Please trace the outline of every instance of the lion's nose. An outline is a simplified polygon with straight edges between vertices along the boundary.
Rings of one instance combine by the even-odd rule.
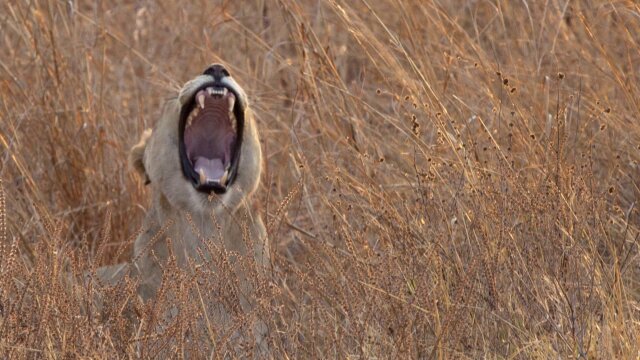
[[[212,76],[216,81],[220,81],[221,79],[225,77],[230,76],[230,74],[223,65],[219,64],[213,64],[204,71],[204,74]]]

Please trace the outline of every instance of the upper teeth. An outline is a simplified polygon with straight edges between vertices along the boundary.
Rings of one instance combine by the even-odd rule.
[[[233,113],[235,102],[235,97],[233,94],[229,94],[229,89],[222,87],[216,88],[212,87],[208,87],[203,90],[198,91],[196,95],[196,104],[197,104],[187,118],[186,127],[190,127],[197,116],[200,110],[205,108],[206,95],[212,96],[213,95],[219,95],[223,97],[227,97],[228,105],[229,117],[231,120],[231,124],[234,131],[237,131],[237,126],[234,111]]]
[[[196,107],[188,116],[186,124],[186,127],[192,126],[191,125],[194,119],[198,114],[200,109]]]
[[[226,96],[228,92],[228,89],[224,88],[217,88],[209,87],[206,89],[209,95],[219,95]]]
[[[200,93],[197,97],[198,105],[199,103],[200,108],[204,109],[205,95],[202,93]]]
[[[237,122],[234,114],[233,111],[229,111],[229,117],[231,121],[231,125],[234,132],[238,131],[237,130]]]

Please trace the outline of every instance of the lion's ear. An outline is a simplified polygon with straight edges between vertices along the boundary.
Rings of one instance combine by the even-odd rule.
[[[148,139],[149,139],[152,133],[152,129],[148,129],[143,132],[138,143],[131,148],[129,156],[129,163],[132,168],[138,172],[140,176],[144,178],[145,182],[145,185],[150,183],[150,180],[146,172],[143,159]]]

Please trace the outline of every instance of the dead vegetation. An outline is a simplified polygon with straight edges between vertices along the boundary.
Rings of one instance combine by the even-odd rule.
[[[252,316],[264,318],[271,329],[269,342],[274,358],[637,358],[640,350],[639,218],[640,140],[640,7],[632,1],[364,1],[72,1],[36,0],[0,3],[0,179],[0,355],[9,358],[121,357],[248,355],[252,346],[232,346],[234,330],[246,334]],[[165,284],[157,301],[143,304],[134,297],[135,284],[128,280],[114,287],[75,280],[85,271],[131,257],[131,244],[140,228],[148,194],[126,165],[127,151],[144,129],[153,125],[163,102],[179,85],[215,61],[224,63],[248,93],[261,131],[266,160],[261,202],[273,246],[274,282],[255,276],[259,306],[254,314],[237,316],[235,329],[222,329],[207,321],[211,303],[226,302],[232,308],[238,289],[236,278],[201,267],[189,270],[167,266]],[[220,270],[229,255],[210,248]],[[91,303],[98,293],[106,305],[100,312]],[[161,316],[166,309],[178,309],[170,320]]]

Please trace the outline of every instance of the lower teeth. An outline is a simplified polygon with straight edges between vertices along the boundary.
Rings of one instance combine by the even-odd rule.
[[[199,176],[199,183],[200,185],[204,185],[209,183],[209,180],[205,173],[204,169],[200,168],[197,172]],[[230,167],[227,167],[227,168],[219,180],[213,180],[213,182],[215,182],[219,184],[220,185],[226,186],[227,181],[229,176],[229,171]]]
[[[201,185],[206,183],[207,182],[207,178],[205,174],[204,169],[200,169],[199,174],[199,181]]]
[[[226,183],[228,175],[228,170],[226,170],[220,180],[220,184],[222,185],[226,185]]]

